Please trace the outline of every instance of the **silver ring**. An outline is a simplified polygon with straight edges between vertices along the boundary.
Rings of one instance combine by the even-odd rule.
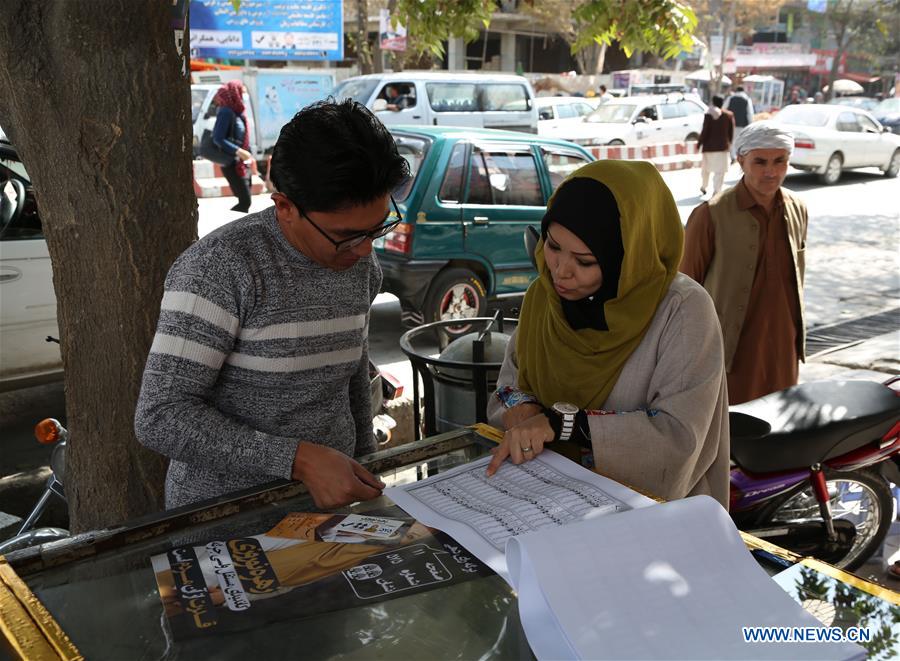
[[[521,450],[523,453],[532,451],[532,448],[530,447],[526,447],[528,448],[521,448]]]

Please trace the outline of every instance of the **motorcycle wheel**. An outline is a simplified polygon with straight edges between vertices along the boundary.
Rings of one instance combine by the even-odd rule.
[[[850,571],[859,567],[871,557],[882,543],[890,527],[894,514],[894,501],[890,487],[881,476],[867,470],[849,472],[826,471],[826,479],[833,519],[851,521],[857,530],[851,547],[843,557],[836,561],[832,559],[831,563],[836,567]],[[822,522],[819,510],[811,485],[802,490],[788,495],[768,509],[770,513],[760,525]]]

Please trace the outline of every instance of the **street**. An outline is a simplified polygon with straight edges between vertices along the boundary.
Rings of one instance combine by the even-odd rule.
[[[810,217],[807,246],[805,303],[809,330],[900,307],[900,214],[897,201],[897,180],[883,178],[877,170],[846,172],[837,186],[825,187],[812,175],[791,171],[785,185],[801,195],[808,206]],[[0,421],[4,430],[4,451],[0,457],[0,477],[31,469],[49,457],[48,449],[36,445],[31,436],[31,427],[44,416],[65,419],[62,383],[0,394]],[[375,363],[402,381],[411,395],[411,366],[397,343],[402,333],[398,300],[390,294],[381,294],[375,299],[370,326],[370,355]],[[699,202],[699,169],[688,169],[661,174],[673,192],[683,222]],[[210,198],[199,200],[199,232],[201,236],[241,215],[230,210],[235,198]],[[832,373],[809,363],[801,368],[801,379],[819,378]],[[269,195],[254,196],[251,212],[270,205]],[[726,186],[734,185],[740,177],[740,169],[733,165],[726,179]],[[894,345],[893,358],[900,356],[900,350]]]
[[[809,228],[807,244],[805,303],[808,329],[816,328],[900,307],[900,213],[898,209],[897,180],[882,177],[876,169],[845,172],[836,186],[822,186],[813,175],[792,170],[785,183],[786,187],[801,195],[809,209]],[[51,416],[64,418],[62,384],[56,384],[0,394],[0,415],[7,443],[0,461],[0,476],[34,467],[30,429],[41,418]],[[369,342],[372,361],[402,381],[411,393],[411,366],[397,343],[403,331],[400,324],[400,304],[392,294],[379,294],[373,307]],[[675,198],[682,221],[686,222],[691,210],[700,203],[699,169],[687,169],[661,173]],[[239,213],[229,210],[235,198],[200,198],[198,231],[201,236],[239,217]],[[256,195],[250,211],[264,209],[271,203],[268,195]],[[740,179],[740,169],[734,164],[725,180],[725,186],[733,186]]]

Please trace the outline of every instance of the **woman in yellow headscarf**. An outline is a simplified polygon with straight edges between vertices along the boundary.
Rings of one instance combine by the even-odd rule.
[[[488,413],[491,423],[507,430],[487,473],[492,476],[506,458],[517,464],[532,459],[550,442],[576,449],[575,457],[613,479],[669,500],[697,494],[709,494],[727,507],[729,458],[727,399],[721,334],[713,303],[704,289],[678,271],[683,245],[683,229],[672,194],[653,165],[638,161],[597,161],[575,171],[557,190],[549,202],[535,256],[540,274],[525,294],[518,327],[510,342]]]

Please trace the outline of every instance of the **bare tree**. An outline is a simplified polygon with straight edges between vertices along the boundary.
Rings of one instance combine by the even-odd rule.
[[[165,274],[174,258],[196,238],[196,203],[191,184],[191,115],[185,39],[182,53],[177,52],[172,25],[171,2],[134,2],[123,0],[5,0],[0,28],[0,118],[31,176],[50,253],[58,308],[70,440],[67,453],[66,487],[72,528],[77,531],[104,526],[161,509],[165,460],[136,443],[132,420],[143,368],[155,329]]]

